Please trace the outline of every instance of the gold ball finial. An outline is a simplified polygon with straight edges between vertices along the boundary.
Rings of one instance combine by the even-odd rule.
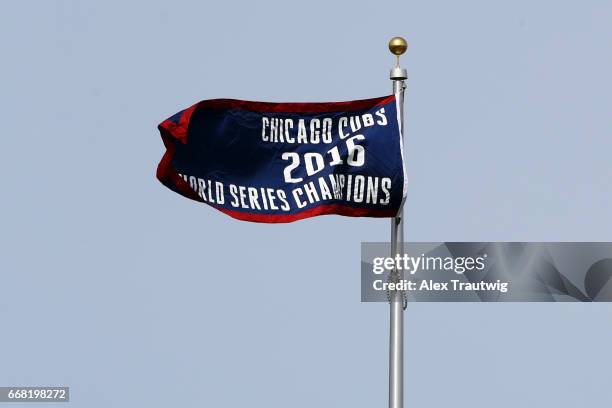
[[[405,39],[401,37],[393,37],[389,42],[388,46],[391,53],[392,53],[398,57],[406,52],[408,45]]]

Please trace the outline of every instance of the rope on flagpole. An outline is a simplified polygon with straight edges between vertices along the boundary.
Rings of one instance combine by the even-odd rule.
[[[401,276],[398,271],[393,270],[389,275],[387,279],[387,283],[396,283],[400,281],[401,280]],[[406,291],[405,289],[400,291],[402,295],[403,306],[403,310],[407,309],[408,302],[407,289]],[[388,285],[387,286],[386,292],[387,296],[387,300],[390,304],[392,299],[391,291]]]

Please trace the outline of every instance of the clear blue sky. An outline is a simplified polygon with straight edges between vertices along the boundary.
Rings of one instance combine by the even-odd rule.
[[[386,220],[321,217],[287,225],[261,225],[239,222],[168,191],[153,177],[164,148],[155,127],[161,120],[200,99],[220,97],[270,101],[338,101],[380,96],[391,92],[388,70],[394,62],[385,45],[392,35],[405,35],[411,46],[403,61],[409,73],[406,101],[406,154],[409,182],[405,239],[419,241],[485,240],[550,241],[612,240],[611,134],[612,6],[608,1],[557,2],[553,1],[271,2],[91,1],[4,1],[0,17],[2,140],[0,222],[0,322],[0,385],[70,385],[73,407],[362,407],[385,406],[387,387],[387,306],[359,303],[359,242],[387,240],[390,226]],[[407,407],[610,407],[609,379],[612,306],[605,304],[411,304],[406,320]]]

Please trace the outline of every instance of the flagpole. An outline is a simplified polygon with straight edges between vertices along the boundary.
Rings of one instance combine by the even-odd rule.
[[[390,312],[389,372],[389,408],[403,408],[403,397],[404,385],[403,381],[404,367],[403,360],[404,314],[405,295],[402,291],[394,290],[389,292]],[[396,57],[396,66],[390,71],[390,78],[393,82],[393,92],[397,99],[398,112],[402,141],[404,132],[403,113],[405,80],[407,76],[407,71],[399,66],[399,57],[407,50],[407,43],[402,37],[393,37],[389,43],[389,49]],[[394,257],[403,251],[403,201],[399,212],[391,221],[391,255]],[[398,281],[403,278],[402,271],[395,269],[390,276],[390,282]]]

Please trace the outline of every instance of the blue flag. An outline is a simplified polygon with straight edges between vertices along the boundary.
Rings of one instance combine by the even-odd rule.
[[[165,186],[182,195],[207,204],[235,218],[248,221],[272,223],[290,222],[318,215],[333,214],[361,217],[392,217],[396,215],[406,194],[406,180],[403,159],[403,152],[396,97],[392,96],[346,102],[322,103],[271,103],[221,99],[205,100],[177,113],[161,123],[158,127],[167,150],[158,166],[157,177]]]

